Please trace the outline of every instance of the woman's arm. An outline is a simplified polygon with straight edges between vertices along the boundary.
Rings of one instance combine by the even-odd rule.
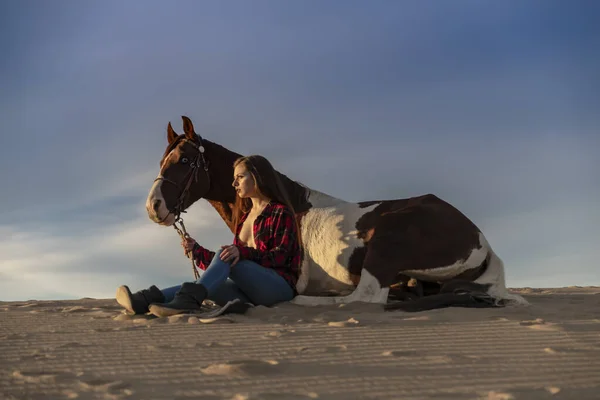
[[[192,255],[194,260],[197,267],[203,270],[206,270],[213,258],[216,253],[205,248],[196,242],[195,241],[192,251]]]

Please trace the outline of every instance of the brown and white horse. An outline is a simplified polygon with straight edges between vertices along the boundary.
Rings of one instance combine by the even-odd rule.
[[[495,300],[507,300],[515,303],[528,304],[522,297],[506,292],[503,262],[494,252],[481,231],[466,216],[446,202],[431,194],[405,199],[360,202],[356,203],[348,202],[308,188],[280,174],[291,196],[299,220],[304,249],[304,255],[297,287],[299,295],[292,301],[297,304],[312,305],[344,303],[358,301],[386,304],[391,287],[402,278],[408,277],[441,285],[458,281],[470,283],[482,288]],[[168,145],[160,164],[160,172],[149,193],[146,205],[149,217],[155,222],[167,226],[173,225],[178,214],[203,197],[215,208],[233,233],[231,213],[236,194],[232,186],[233,164],[240,155],[197,135],[190,119],[183,116],[184,135],[177,135],[169,122],[167,130]],[[332,292],[340,294],[346,295],[331,296]]]

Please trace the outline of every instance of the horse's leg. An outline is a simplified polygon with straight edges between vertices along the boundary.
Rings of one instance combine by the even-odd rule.
[[[488,293],[489,288],[491,287],[491,284],[484,284],[476,283],[471,281],[458,279],[453,279],[444,283],[441,287],[439,293],[448,293],[467,292],[471,292]]]
[[[389,287],[382,287],[378,279],[370,273],[367,269],[362,268],[360,280],[355,290],[350,295],[333,297],[307,296],[301,295],[294,298],[291,302],[295,304],[312,306],[323,305],[342,304],[354,302],[361,302],[383,304],[387,302]]]

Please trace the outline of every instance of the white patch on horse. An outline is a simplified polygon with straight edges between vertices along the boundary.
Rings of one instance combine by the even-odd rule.
[[[474,248],[469,255],[466,260],[460,259],[451,265],[429,269],[415,270],[409,270],[403,271],[403,274],[413,278],[429,281],[446,281],[470,269],[479,267],[483,262],[491,250],[487,241],[481,232],[479,235],[480,248]]]
[[[346,202],[324,194],[320,192],[311,190],[309,197],[312,207],[302,218],[301,229],[304,251],[304,258],[296,288],[299,293],[318,295],[328,292],[341,292],[354,290],[354,285],[350,277],[348,269],[349,259],[355,248],[364,246],[363,241],[357,237],[356,223],[361,216],[374,209],[376,205],[360,209],[359,204]]]
[[[490,248],[491,255],[489,264],[487,270],[482,276],[475,280],[475,283],[486,284],[491,284],[491,286],[488,290],[488,294],[497,299],[505,300],[508,304],[517,305],[529,305],[529,302],[519,295],[509,293],[506,288],[505,279],[504,266],[502,261]]]
[[[149,192],[146,203],[146,208],[150,219],[158,224],[169,226],[173,224],[175,220],[175,216],[169,212],[166,206],[166,202],[161,190],[162,180],[156,180],[153,184]],[[156,201],[160,201],[158,208],[156,211],[154,205]],[[160,173],[157,178],[161,177]]]
[[[470,269],[476,268],[480,266],[486,257],[490,254],[490,260],[487,268],[483,275],[476,279],[475,283],[492,285],[488,290],[488,294],[498,299],[508,300],[512,304],[526,305],[529,303],[520,296],[508,293],[505,283],[504,270],[503,262],[493,251],[483,233],[479,233],[479,240],[480,248],[474,248],[466,260],[458,260],[452,265],[436,268],[421,270],[407,270],[402,273],[413,278],[429,281],[447,281]]]
[[[355,302],[361,302],[381,304],[386,304],[389,292],[389,288],[382,288],[378,280],[369,272],[365,269],[362,269],[360,281],[357,287],[350,295],[344,296],[332,296],[328,297],[316,296],[308,296],[300,295],[295,297],[291,302],[298,305],[311,306],[324,305],[343,304]]]

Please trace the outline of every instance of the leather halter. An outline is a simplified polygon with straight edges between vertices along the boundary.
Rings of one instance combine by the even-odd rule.
[[[183,203],[186,196],[187,196],[192,183],[198,181],[198,173],[201,167],[205,171],[207,178],[207,191],[200,197],[204,197],[210,190],[210,185],[211,183],[209,171],[209,166],[204,156],[205,149],[202,143],[202,139],[200,135],[196,134],[197,142],[187,139],[182,139],[189,143],[198,150],[198,154],[189,165],[190,166],[190,170],[186,176],[187,180],[185,186],[182,190],[178,183],[164,177],[160,174],[154,181],[163,181],[171,184],[181,191],[177,202],[173,208],[168,210],[169,212],[159,223],[165,221],[169,214],[174,214],[176,221],[180,220],[180,214],[186,212],[183,209]]]

